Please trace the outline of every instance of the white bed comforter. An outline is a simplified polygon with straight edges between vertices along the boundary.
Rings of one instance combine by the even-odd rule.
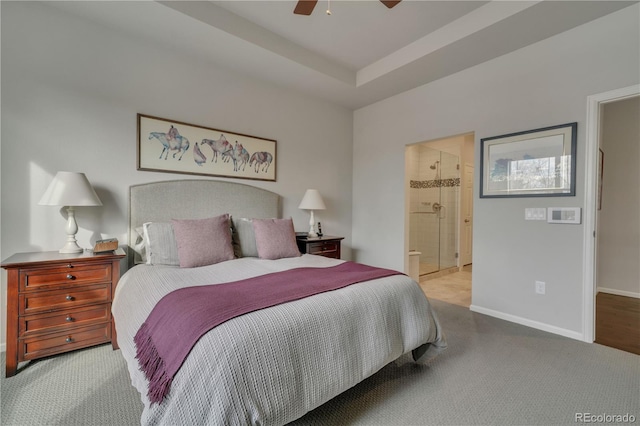
[[[141,424],[190,425],[243,425],[247,424],[278,425],[293,421],[373,374],[390,362],[426,343],[433,342],[419,361],[430,358],[446,346],[437,319],[419,285],[403,274],[362,283],[240,316],[213,329],[200,339],[174,378],[170,391],[162,403],[150,405],[147,395],[148,382],[135,359],[134,336],[155,305],[165,294],[182,287],[228,282],[292,268],[312,266],[325,267],[337,265],[343,261],[311,255],[272,261],[253,258],[237,259],[205,267],[186,269],[174,267],[139,265],[128,271],[120,280],[114,298],[112,311],[115,319],[119,345],[128,365],[133,385],[140,392],[144,406]]]

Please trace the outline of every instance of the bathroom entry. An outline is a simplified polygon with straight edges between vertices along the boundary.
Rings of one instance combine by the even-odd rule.
[[[408,146],[409,208],[409,252],[419,252],[419,276],[458,267],[458,225],[460,194],[460,160],[458,156],[430,147],[426,143]]]

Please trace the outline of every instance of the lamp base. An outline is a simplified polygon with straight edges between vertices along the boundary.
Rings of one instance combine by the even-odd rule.
[[[79,247],[74,237],[72,241],[67,241],[67,242],[59,251],[59,253],[66,254],[75,254],[83,252],[83,248]]]
[[[67,206],[68,219],[66,227],[67,241],[65,245],[59,250],[59,253],[79,253],[84,252],[82,248],[78,246],[75,236],[78,230],[77,224],[75,218],[75,212],[73,206]]]
[[[317,238],[318,236],[316,232],[315,233],[315,228],[314,211],[312,210],[310,210],[310,216],[308,237],[311,238]]]

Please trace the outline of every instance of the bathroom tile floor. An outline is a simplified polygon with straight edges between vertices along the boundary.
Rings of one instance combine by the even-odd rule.
[[[471,301],[471,266],[469,265],[461,271],[447,274],[441,276],[433,277],[428,275],[420,277],[420,285],[428,298],[440,300],[449,303],[469,308]]]

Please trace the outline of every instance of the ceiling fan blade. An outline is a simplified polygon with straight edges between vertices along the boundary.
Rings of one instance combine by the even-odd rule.
[[[386,7],[391,8],[392,8],[398,4],[402,0],[380,0]]]
[[[317,0],[299,0],[294,10],[294,14],[306,15],[310,15],[314,9],[317,3]]]

